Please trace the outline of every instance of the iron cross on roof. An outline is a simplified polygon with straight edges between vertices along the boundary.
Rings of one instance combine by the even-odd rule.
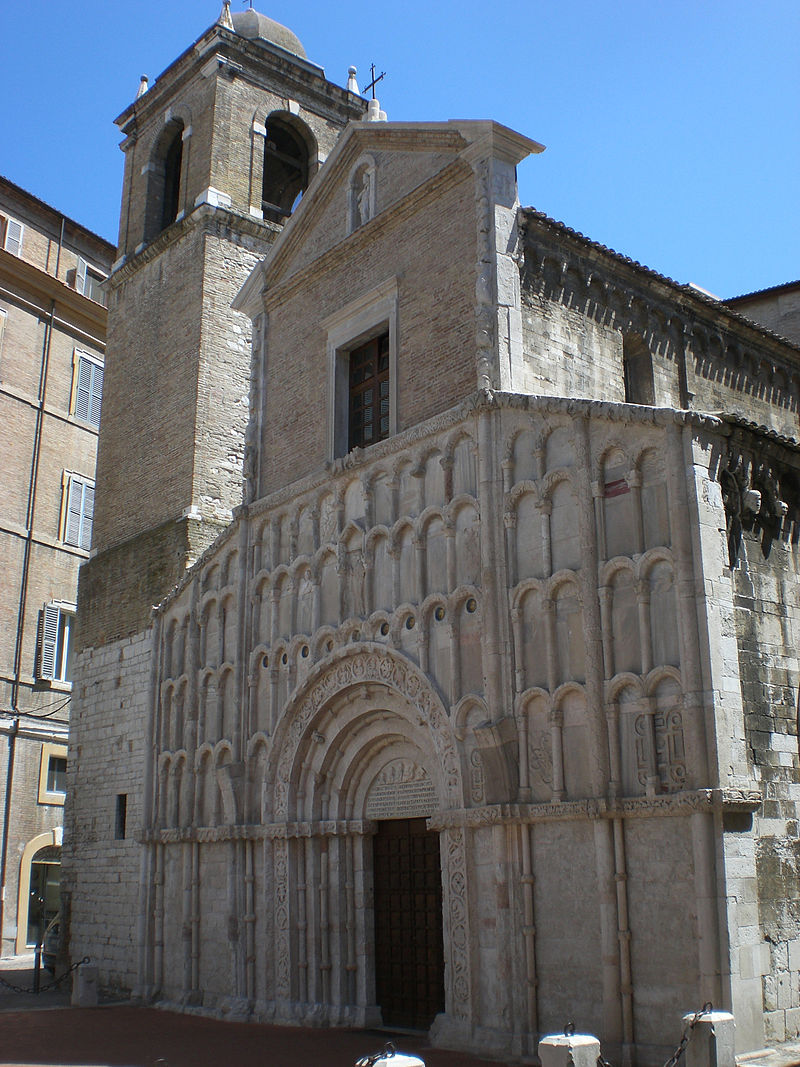
[[[385,76],[387,72],[383,72],[376,77],[375,73],[376,69],[374,62],[370,67],[372,77],[372,81],[368,85],[364,87],[362,95],[366,95],[371,89],[372,95],[372,99],[375,99],[375,87],[379,81],[381,81]]]

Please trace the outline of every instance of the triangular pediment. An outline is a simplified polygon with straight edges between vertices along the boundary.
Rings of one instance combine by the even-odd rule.
[[[395,224],[403,213],[413,212],[415,202],[442,189],[482,158],[499,157],[515,164],[529,153],[541,151],[543,146],[490,121],[451,121],[440,123],[353,122],[349,125],[303,197],[255,277],[236,302],[244,311],[258,292],[278,287],[336,250],[354,250],[359,241],[377,234],[382,226]]]

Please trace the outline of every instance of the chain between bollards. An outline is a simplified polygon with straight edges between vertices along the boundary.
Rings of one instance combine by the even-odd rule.
[[[662,1067],[676,1067],[684,1053],[698,1022],[703,1016],[712,1012],[713,1006],[711,1002],[706,1002],[701,1009],[697,1011],[685,1026],[680,1040],[674,1051]],[[599,1055],[597,1059],[597,1067],[613,1067],[609,1062]]]
[[[34,976],[34,988],[26,988],[17,986],[0,977],[0,985],[18,994],[33,995],[58,987],[64,980],[69,975],[80,966],[91,962],[91,958],[87,956],[73,964],[69,968],[64,974],[43,986],[37,982],[37,975],[35,971]]]

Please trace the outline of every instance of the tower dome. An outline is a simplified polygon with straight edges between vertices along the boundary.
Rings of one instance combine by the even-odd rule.
[[[301,42],[291,30],[251,8],[242,12],[232,13],[233,28],[237,34],[248,39],[263,40],[279,47],[292,54],[303,58],[307,58],[305,50]]]

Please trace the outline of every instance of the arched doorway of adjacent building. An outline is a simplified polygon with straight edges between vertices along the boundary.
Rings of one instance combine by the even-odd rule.
[[[48,924],[58,913],[60,905],[60,884],[62,829],[57,829],[38,835],[28,842],[21,857],[18,897],[16,952],[22,953],[34,946],[41,939]]]

